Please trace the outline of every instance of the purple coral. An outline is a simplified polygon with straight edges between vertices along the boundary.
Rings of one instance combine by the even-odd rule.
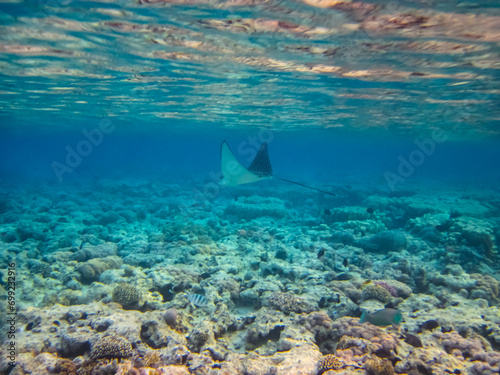
[[[393,297],[398,297],[398,293],[396,288],[392,286],[385,282],[381,281],[376,281],[375,284],[382,287],[388,291]]]
[[[164,318],[166,322],[169,326],[171,326],[175,325],[176,319],[177,321],[178,314],[177,310],[174,308],[170,308],[165,311]]]

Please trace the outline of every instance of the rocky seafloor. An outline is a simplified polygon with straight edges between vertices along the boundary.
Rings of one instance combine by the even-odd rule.
[[[498,374],[500,367],[500,332],[499,285],[500,199],[497,191],[421,188],[391,194],[371,188],[336,187],[337,196],[268,185],[221,192],[215,199],[199,199],[204,186],[195,189],[152,181],[101,181],[93,185],[57,186],[3,186],[0,197],[0,240],[2,295],[6,293],[9,264],[16,263],[16,367],[9,366],[7,346],[3,345],[0,361],[1,374],[232,374],[236,375],[295,374]],[[359,321],[363,310],[374,311],[386,307],[400,310],[404,318],[400,325],[381,327]],[[2,332],[8,332],[7,319],[2,318]],[[4,318],[8,304],[5,300],[1,307]]]

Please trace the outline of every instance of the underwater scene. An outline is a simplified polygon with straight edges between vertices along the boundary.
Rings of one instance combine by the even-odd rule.
[[[0,0],[0,374],[11,375],[393,375],[499,375],[500,371],[500,2],[489,0]]]

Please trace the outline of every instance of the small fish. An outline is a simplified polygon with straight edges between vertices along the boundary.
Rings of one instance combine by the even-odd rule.
[[[318,252],[317,257],[318,259],[322,257],[322,255],[323,257],[325,253],[325,249],[323,248]]]
[[[196,307],[204,307],[208,305],[208,302],[207,298],[201,295],[197,294],[189,293],[191,294],[187,294],[186,297],[189,301],[191,303]]]
[[[351,280],[353,277],[353,276],[346,272],[344,272],[337,275],[336,280],[343,281]]]
[[[386,309],[379,310],[375,312],[371,313],[364,311],[360,319],[360,323],[368,322],[374,325],[379,326],[399,325],[402,319],[402,315],[401,311],[389,308],[384,308]]]
[[[430,330],[432,331],[434,329],[438,327],[439,327],[439,323],[435,320],[427,320],[429,321],[425,321],[420,327],[421,329]]]
[[[343,265],[344,267],[348,267],[349,263],[348,259],[346,257],[343,261]]]
[[[325,215],[331,215],[332,213],[330,209],[325,209],[324,212]]]
[[[421,340],[415,335],[409,334],[405,333],[407,334],[403,334],[404,339],[404,343],[405,342],[414,347],[418,348],[423,347]]]
[[[376,350],[372,353],[374,354],[380,358],[384,358],[387,359],[392,357],[393,355],[390,349],[380,348]]]
[[[374,209],[372,207],[368,207],[366,210],[367,213],[372,214],[374,213]]]

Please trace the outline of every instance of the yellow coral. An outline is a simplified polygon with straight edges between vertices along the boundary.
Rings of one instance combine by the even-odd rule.
[[[391,362],[387,360],[382,360],[373,358],[366,361],[364,367],[368,375],[394,375],[394,368]]]

